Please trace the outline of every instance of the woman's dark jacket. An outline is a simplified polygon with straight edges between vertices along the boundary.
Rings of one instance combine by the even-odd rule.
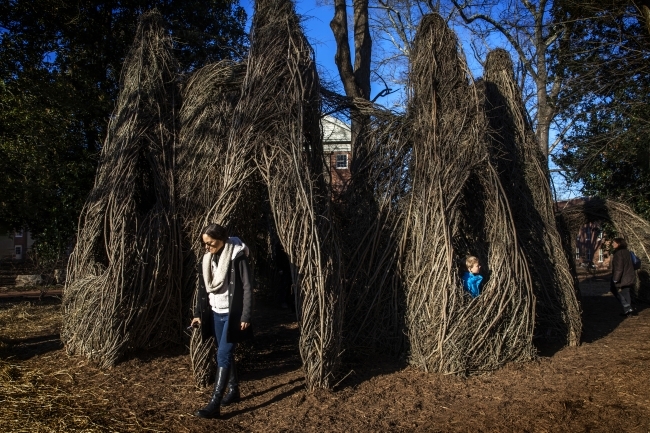
[[[630,252],[625,248],[619,248],[613,253],[612,264],[612,279],[615,283],[615,286],[619,288],[624,287],[634,286],[636,282],[636,275],[631,258]]]
[[[252,278],[247,257],[244,251],[240,251],[230,262],[230,270],[226,275],[224,282],[228,286],[229,300],[229,312],[227,341],[233,343],[242,341],[250,337],[251,327],[241,332],[241,322],[251,323],[252,305]],[[204,340],[214,335],[213,314],[203,278],[201,260],[198,264],[199,285],[196,304],[194,308],[194,316],[201,319],[201,333]],[[218,255],[212,255],[212,261],[218,261]]]

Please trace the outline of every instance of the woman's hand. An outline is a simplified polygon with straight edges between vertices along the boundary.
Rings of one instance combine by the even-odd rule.
[[[243,331],[248,328],[250,324],[247,322],[241,322],[241,330]]]
[[[200,327],[201,322],[200,318],[196,317],[192,320],[190,327]]]

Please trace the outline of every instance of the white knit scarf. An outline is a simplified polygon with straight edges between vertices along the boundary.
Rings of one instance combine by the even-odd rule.
[[[202,265],[203,277],[206,289],[208,293],[217,293],[223,286],[226,275],[229,269],[229,265],[234,247],[233,243],[231,243],[229,239],[224,245],[223,249],[219,258],[216,273],[212,274],[211,262],[213,254],[209,252],[203,255]]]

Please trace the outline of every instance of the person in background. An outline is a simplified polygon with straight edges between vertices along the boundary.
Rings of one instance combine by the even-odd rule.
[[[220,418],[220,407],[239,401],[240,397],[238,380],[234,358],[235,345],[249,336],[252,307],[252,276],[249,269],[248,257],[249,249],[238,237],[228,237],[226,229],[218,224],[210,224],[202,232],[202,239],[206,251],[203,257],[199,271],[199,285],[193,319],[191,326],[200,328],[204,339],[214,334],[217,350],[216,356],[217,370],[213,394],[208,404],[196,412],[195,416],[203,418]],[[228,393],[224,396],[226,385],[228,385]]]
[[[480,293],[480,288],[483,278],[480,274],[481,265],[478,258],[474,256],[468,256],[466,259],[466,263],[467,271],[463,273],[462,277],[463,285],[464,289],[474,298],[478,297]]]
[[[614,249],[612,260],[612,278],[610,288],[612,292],[622,305],[623,311],[622,315],[628,317],[636,314],[631,304],[631,296],[630,292],[636,281],[636,274],[633,265],[630,253],[627,248],[627,243],[624,238],[619,237],[612,239],[612,245]]]

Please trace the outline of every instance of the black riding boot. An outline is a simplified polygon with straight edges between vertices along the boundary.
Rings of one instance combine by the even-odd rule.
[[[220,405],[222,398],[229,376],[229,368],[225,367],[218,367],[215,380],[214,390],[211,398],[209,402],[206,406],[195,413],[195,416],[202,418],[219,418],[220,414]]]
[[[221,406],[226,406],[240,401],[240,393],[238,383],[238,379],[236,366],[234,361],[230,368],[230,372],[228,384],[228,392],[224,396],[221,401]]]

